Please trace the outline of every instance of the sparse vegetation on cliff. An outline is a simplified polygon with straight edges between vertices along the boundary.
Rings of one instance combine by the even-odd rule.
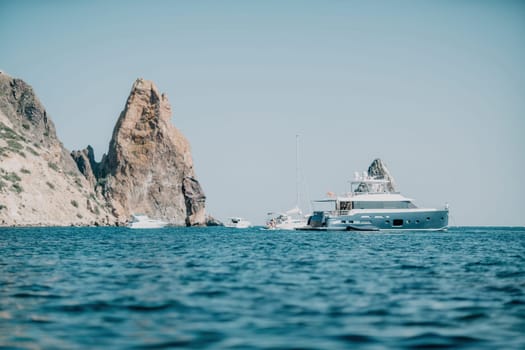
[[[3,175],[2,174],[2,178],[8,181],[15,182],[17,182],[21,180],[21,178],[14,172],[9,172],[11,173],[7,173]]]
[[[58,172],[60,170],[57,164],[52,162],[48,162],[49,169],[50,167],[53,170]]]
[[[21,140],[24,138],[19,135],[12,129],[5,125],[4,123],[0,122],[0,134],[2,138],[7,139],[17,140]]]
[[[83,188],[81,179],[77,177],[76,177],[74,181],[78,188]]]
[[[34,149],[29,146],[26,146],[26,150],[28,151],[35,156],[39,156],[40,154],[34,150]]]
[[[23,150],[24,146],[17,141],[12,139],[8,139],[10,140],[7,140],[8,147],[12,150],[16,152]]]
[[[11,190],[16,193],[19,194],[22,192],[23,192],[23,187],[17,182],[15,183],[13,183],[11,187]]]

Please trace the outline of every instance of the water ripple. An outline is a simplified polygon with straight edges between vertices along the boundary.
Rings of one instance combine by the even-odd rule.
[[[289,232],[211,228],[169,228],[158,230],[133,231],[122,228],[49,228],[0,229],[0,349],[42,348],[47,349],[162,349],[166,348],[203,349],[344,349],[356,347],[366,349],[525,349],[525,269],[525,230],[517,228],[457,228],[445,233],[394,233]]]

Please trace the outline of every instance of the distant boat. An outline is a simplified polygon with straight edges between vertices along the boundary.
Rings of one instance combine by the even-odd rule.
[[[245,219],[238,217],[230,217],[229,219],[228,217],[224,224],[225,227],[234,228],[248,228],[252,226],[251,222]]]
[[[421,231],[435,231],[447,229],[449,213],[448,205],[441,209],[431,208],[418,208],[411,199],[405,197],[399,193],[394,191],[391,179],[376,178],[363,174],[356,173],[355,178],[351,183],[351,192],[342,196],[336,196],[332,193],[328,194],[330,198],[315,201],[331,205],[331,210],[315,211],[308,221],[308,225],[303,230],[335,230],[358,231],[408,230]]]
[[[127,227],[133,229],[144,229],[161,228],[165,227],[168,223],[163,221],[154,219],[150,219],[147,215],[143,214],[135,214],[133,215],[132,216],[132,220],[128,225]]]

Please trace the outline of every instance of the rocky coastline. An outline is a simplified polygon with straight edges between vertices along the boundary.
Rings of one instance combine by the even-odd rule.
[[[115,126],[108,150],[99,163],[95,160],[93,147],[88,146],[83,150],[68,151],[58,139],[53,122],[30,85],[19,79],[0,73],[0,226],[102,226],[125,225],[133,213],[144,213],[150,217],[166,221],[175,226],[198,226],[217,224],[216,220],[206,214],[205,205],[206,197],[194,171],[190,145],[182,133],[171,123],[172,111],[167,96],[161,93],[153,82],[139,78],[134,83],[128,98]]]

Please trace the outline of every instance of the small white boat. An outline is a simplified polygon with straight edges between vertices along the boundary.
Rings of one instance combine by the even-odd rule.
[[[293,230],[307,226],[307,216],[304,216],[301,210],[297,207],[294,208],[284,213],[276,213],[272,212],[268,213],[268,218],[266,222],[266,229],[273,230]]]
[[[133,214],[132,216],[132,220],[128,225],[127,227],[133,229],[142,229],[161,228],[165,227],[168,223],[163,221],[154,219],[150,219],[147,215],[143,214]]]
[[[248,228],[252,226],[251,222],[245,219],[238,217],[230,217],[229,219],[228,217],[224,224],[225,227],[236,228]]]

